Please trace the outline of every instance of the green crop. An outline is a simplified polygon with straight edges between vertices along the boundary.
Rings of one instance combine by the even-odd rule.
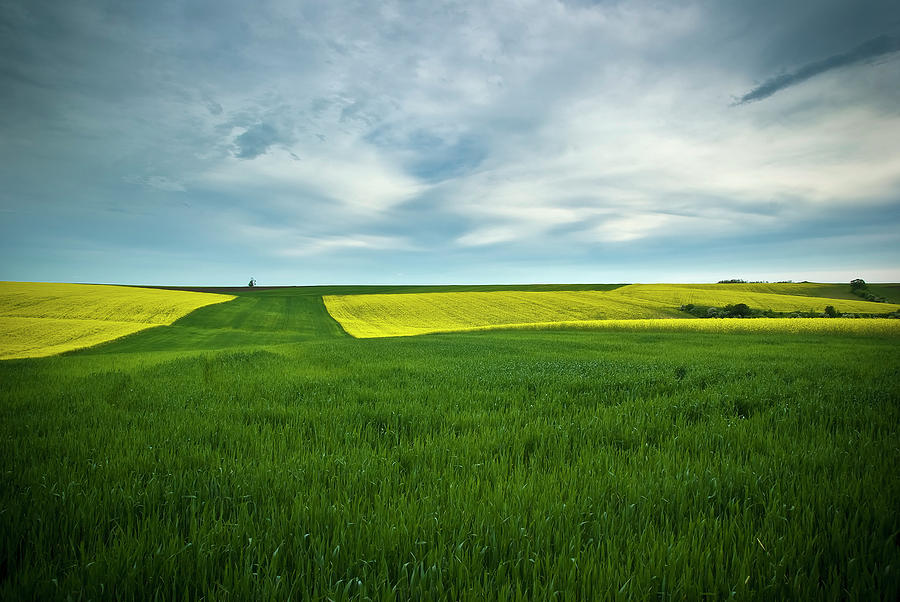
[[[351,339],[327,314],[321,296],[389,291],[332,287],[257,291],[202,308],[173,323],[62,356],[0,362],[0,599],[470,600],[717,599],[896,599],[900,591],[900,550],[897,546],[900,449],[900,357],[895,336],[806,332],[716,333],[575,330],[493,331],[394,338]]]

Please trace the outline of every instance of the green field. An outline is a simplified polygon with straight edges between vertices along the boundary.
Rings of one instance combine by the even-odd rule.
[[[328,313],[321,297],[360,294],[512,291],[523,287],[301,287],[237,292],[235,300],[203,307],[174,322],[93,347],[53,357],[0,361],[0,471],[0,599],[460,600],[733,599],[895,600],[900,594],[900,445],[900,356],[896,331],[848,334],[832,332],[686,332],[603,330],[500,330],[388,338],[352,339]],[[617,287],[540,287],[533,290],[621,290]]]

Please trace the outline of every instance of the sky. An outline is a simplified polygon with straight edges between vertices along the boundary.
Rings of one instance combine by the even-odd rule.
[[[496,0],[488,2],[256,1],[0,0],[0,280],[190,285],[243,285],[253,276],[259,285],[632,282],[713,282],[719,279],[900,282],[900,8],[895,1],[846,0],[725,2]]]

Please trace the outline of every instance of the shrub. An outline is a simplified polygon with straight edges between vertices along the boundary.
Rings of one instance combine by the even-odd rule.
[[[727,317],[748,317],[751,313],[751,309],[747,304],[743,303],[740,303],[732,305],[730,304],[724,307],[724,312]]]

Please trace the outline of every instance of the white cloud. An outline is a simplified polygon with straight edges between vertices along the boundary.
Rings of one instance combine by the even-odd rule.
[[[900,154],[892,151],[894,140],[900,139],[900,114],[885,114],[856,101],[816,111],[817,119],[779,118],[780,113],[803,113],[817,96],[827,94],[829,82],[824,78],[795,97],[785,92],[778,105],[761,103],[756,107],[729,107],[719,97],[701,94],[711,84],[663,78],[653,86],[620,91],[611,98],[587,96],[554,113],[525,147],[512,144],[490,159],[490,166],[455,183],[454,193],[465,200],[447,202],[472,222],[472,232],[458,237],[459,244],[483,241],[511,241],[523,236],[534,242],[564,223],[579,223],[605,240],[624,242],[676,234],[716,236],[724,232],[747,234],[760,227],[773,228],[814,213],[842,207],[895,203],[900,177]],[[689,227],[699,215],[707,218],[702,227]],[[883,69],[900,72],[900,61]],[[617,97],[623,94],[632,98],[630,104]]]
[[[630,241],[646,237],[661,229],[665,226],[671,226],[673,221],[677,221],[680,219],[669,215],[648,213],[649,214],[636,214],[605,221],[594,229],[600,242],[621,242]],[[682,220],[691,218],[680,218]]]
[[[346,147],[335,150],[323,145],[319,148],[296,149],[302,156],[286,149],[275,149],[248,161],[228,156],[208,172],[198,177],[200,183],[211,188],[233,191],[257,191],[261,195],[257,202],[266,203],[266,193],[279,198],[293,198],[295,203],[301,206],[312,198],[328,198],[344,210],[365,214],[378,213],[410,199],[425,189],[420,183],[383,159],[371,149],[364,146]]]
[[[264,250],[263,254],[286,258],[311,256],[333,252],[358,250],[381,251],[414,250],[414,246],[404,237],[346,233],[341,235],[305,235],[299,228],[284,226],[263,226],[245,221],[247,216],[230,215],[219,218],[219,226],[229,231],[234,238],[244,246]]]
[[[348,250],[393,251],[401,250],[408,251],[414,249],[406,239],[398,237],[361,235],[339,236],[316,238],[312,237],[306,238],[294,246],[282,247],[273,250],[274,254],[286,257],[300,257],[335,251]]]

